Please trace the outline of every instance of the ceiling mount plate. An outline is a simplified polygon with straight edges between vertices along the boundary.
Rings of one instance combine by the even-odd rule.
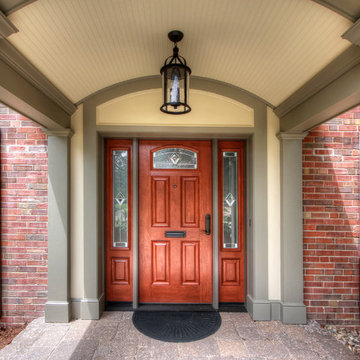
[[[175,43],[177,43],[181,41],[183,37],[184,36],[182,32],[178,30],[173,30],[168,33],[168,36],[169,40]]]

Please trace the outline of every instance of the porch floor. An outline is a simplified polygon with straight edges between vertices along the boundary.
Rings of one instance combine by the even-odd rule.
[[[280,359],[319,360],[324,359],[335,360],[360,359],[320,328],[313,325],[300,326],[292,325],[284,325],[279,321],[263,322],[253,322],[247,313],[221,313],[222,321],[221,327],[214,335],[199,341],[188,343],[167,343],[151,339],[138,332],[132,324],[132,312],[105,312],[100,320],[96,321],[84,320],[75,320],[67,324],[46,324],[43,317],[32,322],[14,339],[12,343],[0,351],[0,359],[18,359],[35,360],[48,359],[57,360],[70,359],[75,360],[84,359],[145,359],[179,359],[183,360],[226,359],[250,359],[255,360]]]

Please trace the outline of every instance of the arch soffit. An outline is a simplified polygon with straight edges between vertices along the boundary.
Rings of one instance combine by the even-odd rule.
[[[76,106],[82,103],[87,107],[95,108],[98,106],[118,98],[140,92],[150,90],[161,89],[161,80],[159,76],[151,76],[149,77],[134,79],[116,84],[96,92],[77,103]],[[256,110],[268,106],[274,109],[274,106],[257,96],[245,90],[224,82],[207,78],[195,77],[191,77],[191,89],[197,90],[225,97],[245,105],[251,108],[256,112]]]

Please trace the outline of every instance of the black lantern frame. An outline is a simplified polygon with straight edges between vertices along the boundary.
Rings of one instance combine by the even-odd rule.
[[[183,37],[183,33],[179,31],[175,30],[168,34],[169,39],[174,42],[173,55],[166,59],[163,66],[160,71],[162,77],[163,97],[164,104],[159,108],[164,113],[176,115],[183,114],[190,112],[191,108],[188,103],[189,95],[189,86],[191,70],[187,65],[185,58],[179,55],[179,51],[177,44]]]

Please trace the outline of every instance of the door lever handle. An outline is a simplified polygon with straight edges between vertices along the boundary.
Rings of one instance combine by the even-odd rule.
[[[205,217],[205,233],[206,235],[210,235],[211,233],[211,216],[210,214],[206,214]]]

